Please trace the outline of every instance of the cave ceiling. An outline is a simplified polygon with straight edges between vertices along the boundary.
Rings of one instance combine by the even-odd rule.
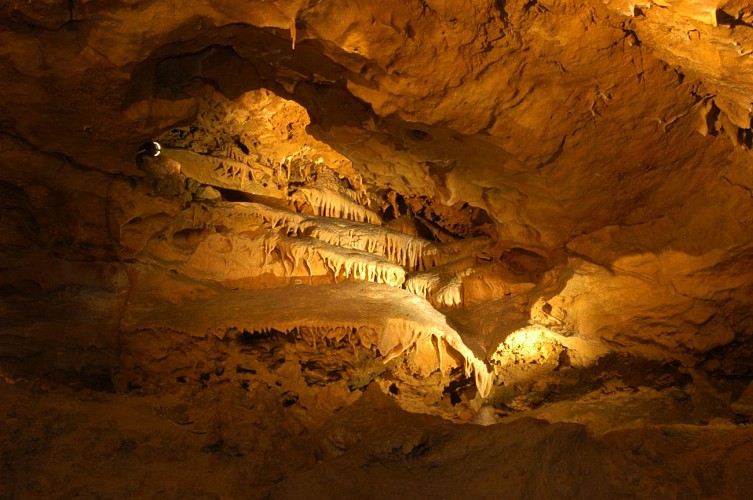
[[[451,409],[472,390],[513,412],[545,404],[535,381],[560,377],[558,388],[598,379],[598,362],[637,359],[655,375],[655,390],[716,377],[734,378],[736,397],[753,373],[745,354],[751,351],[753,279],[753,173],[750,160],[753,81],[753,10],[746,2],[500,1],[212,1],[183,6],[174,1],[9,1],[0,6],[0,178],[5,333],[1,344],[5,370],[20,378],[47,375],[107,384],[108,372],[117,390],[150,390],[165,373],[181,383],[194,377],[192,351],[207,354],[201,384],[235,364],[234,377],[252,373],[270,386],[304,376],[309,393],[279,390],[293,407],[323,405],[322,414],[353,401],[353,391],[375,380],[401,398],[404,406],[468,421],[470,413]],[[278,335],[295,367],[278,362]],[[27,373],[23,360],[36,356],[39,373]],[[143,152],[154,140],[163,148],[157,158]],[[574,382],[562,374],[569,368],[583,370]],[[244,355],[266,368],[248,368]],[[319,418],[300,410],[305,423]]]

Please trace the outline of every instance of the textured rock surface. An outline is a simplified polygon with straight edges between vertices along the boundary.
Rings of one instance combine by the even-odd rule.
[[[332,496],[374,498],[496,498],[501,492],[513,498],[548,497],[564,494],[574,498],[651,497],[658,496],[744,498],[751,487],[747,466],[751,451],[751,430],[728,426],[706,427],[675,425],[616,431],[597,437],[588,436],[583,426],[530,419],[495,426],[453,425],[434,416],[408,414],[374,388],[315,432],[308,432],[289,410],[280,406],[273,389],[251,388],[251,392],[227,387],[211,395],[192,394],[187,390],[157,398],[67,391],[35,395],[17,387],[3,384],[2,425],[4,496],[12,498],[42,496],[64,498],[73,496],[142,497],[157,493],[168,497],[319,498]]]
[[[434,466],[447,478],[472,470],[463,457],[470,455],[489,478],[521,471],[483,467],[523,445],[531,462],[550,464],[526,484],[493,483],[513,496],[550,495],[555,489],[576,496],[615,496],[619,484],[631,484],[639,496],[742,496],[753,374],[753,173],[750,160],[753,81],[753,9],[743,1],[390,1],[218,1],[184,6],[172,1],[6,1],[0,7],[0,367],[3,419],[14,432],[3,437],[3,465],[12,479],[8,496],[88,494],[120,497],[158,491],[236,495],[250,485],[279,498],[316,490],[323,496],[353,496],[371,473],[405,487],[406,496],[491,496],[482,477],[467,491],[440,481],[420,491]],[[107,426],[117,429],[106,445],[79,451],[78,466],[115,457],[105,472],[140,478],[145,463],[161,465],[129,486],[63,480],[82,472],[54,465],[82,442],[100,440]],[[202,476],[187,486],[160,449],[189,462],[190,471],[233,464],[225,482]],[[427,416],[409,416],[369,391],[350,408],[371,383],[407,409],[461,422],[507,423],[488,427],[453,427]],[[250,464],[245,457],[281,450],[279,460]],[[586,426],[536,424],[519,420],[528,415]],[[23,479],[41,459],[50,475]],[[142,151],[154,139],[164,147],[157,158]],[[557,466],[568,452],[580,457],[569,469]],[[606,477],[601,487],[572,477]],[[363,411],[386,415],[370,424]],[[530,436],[530,442],[511,442],[509,435]],[[399,492],[385,489],[372,496],[393,497]],[[684,483],[675,467],[695,478]],[[725,456],[720,445],[742,450]],[[241,471],[259,466],[259,478]]]

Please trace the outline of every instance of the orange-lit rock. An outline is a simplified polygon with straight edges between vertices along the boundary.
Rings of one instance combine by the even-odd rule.
[[[171,1],[9,1],[0,6],[0,361],[2,440],[10,497],[61,495],[142,496],[148,492],[267,497],[371,495],[364,471],[381,462],[379,496],[552,496],[614,496],[627,483],[633,496],[743,496],[745,490],[751,396],[753,341],[753,177],[751,173],[753,69],[753,9],[743,1],[392,1],[221,1],[187,6]],[[97,462],[116,481],[89,481],[82,465]],[[478,479],[469,487],[449,480],[472,466]],[[64,454],[78,473],[56,459]],[[604,477],[600,485],[579,478]]]

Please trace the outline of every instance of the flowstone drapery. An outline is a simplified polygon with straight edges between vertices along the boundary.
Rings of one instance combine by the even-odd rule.
[[[276,199],[287,200],[286,206],[261,195],[251,166],[168,147],[163,156],[150,162],[176,162],[180,168],[152,169],[186,176],[190,181],[254,195],[253,201],[205,201],[209,210],[199,213],[194,209],[183,217],[183,222],[167,230],[172,245],[151,245],[144,256],[159,262],[174,262],[178,271],[192,277],[225,277],[226,281],[255,291],[222,291],[219,300],[197,303],[173,304],[151,319],[145,306],[141,314],[136,304],[127,324],[131,330],[162,327],[200,337],[210,333],[222,336],[231,329],[250,332],[322,332],[321,339],[331,332],[358,332],[366,329],[377,334],[376,343],[364,342],[387,362],[406,353],[424,377],[437,370],[445,377],[460,362],[467,376],[473,376],[481,396],[488,395],[493,383],[483,352],[471,349],[438,309],[463,306],[463,281],[489,243],[485,237],[441,243],[382,227],[381,217],[368,206],[373,204],[366,194],[350,188],[354,184],[322,165],[313,166],[314,173],[305,185],[288,185],[292,195]],[[232,225],[220,218],[207,219],[208,214],[219,210]],[[208,258],[211,252],[224,254],[223,260]],[[217,314],[234,303],[232,313]],[[230,166],[233,175],[227,176],[226,165]],[[217,322],[217,316],[233,319]]]
[[[311,343],[322,342],[329,336],[341,337],[347,336],[350,342],[370,349],[375,347],[386,363],[412,349],[425,345],[433,346],[435,359],[429,361],[444,372],[456,364],[446,354],[449,349],[461,356],[466,376],[473,376],[479,391],[484,396],[488,394],[494,381],[483,359],[466,345],[460,335],[448,325],[445,317],[427,302],[414,294],[379,284],[347,282],[334,285],[309,286],[301,284],[263,290],[245,291],[226,291],[209,300],[196,303],[189,302],[156,311],[147,304],[134,304],[132,312],[124,321],[124,329],[133,332],[144,329],[166,329],[185,333],[194,337],[216,336],[223,339],[228,331],[265,333],[274,330],[284,332],[311,332],[313,337],[300,339]],[[377,332],[374,346],[368,336],[362,337],[361,332]]]

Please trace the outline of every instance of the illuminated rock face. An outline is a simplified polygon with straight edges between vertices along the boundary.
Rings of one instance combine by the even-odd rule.
[[[208,438],[185,446],[234,457],[272,449],[282,442],[299,467],[257,463],[266,485],[355,445],[344,417],[316,430],[373,384],[405,408],[461,422],[508,423],[525,415],[584,424],[590,433],[610,435],[587,449],[631,441],[618,430],[650,425],[729,423],[723,442],[735,445],[736,424],[750,419],[753,342],[753,180],[750,163],[753,80],[753,11],[746,2],[665,1],[353,2],[222,1],[182,6],[166,1],[66,2],[11,0],[0,7],[0,377],[15,387],[10,405],[30,399],[45,409],[45,396],[24,395],[24,390],[95,391],[119,411],[132,412],[128,395],[173,405],[157,413]],[[413,429],[394,447],[359,449],[385,459],[417,458],[430,444],[429,434]],[[734,495],[703,476],[684,494]],[[289,496],[315,482],[303,472],[279,491]],[[392,414],[383,401],[366,396],[360,404]],[[162,145],[159,157],[139,149],[153,140]],[[249,429],[255,426],[274,430],[266,437]],[[37,494],[60,490],[40,483]],[[88,429],[78,439],[101,439]],[[35,489],[19,483],[16,496]],[[577,440],[558,427],[552,433]]]

